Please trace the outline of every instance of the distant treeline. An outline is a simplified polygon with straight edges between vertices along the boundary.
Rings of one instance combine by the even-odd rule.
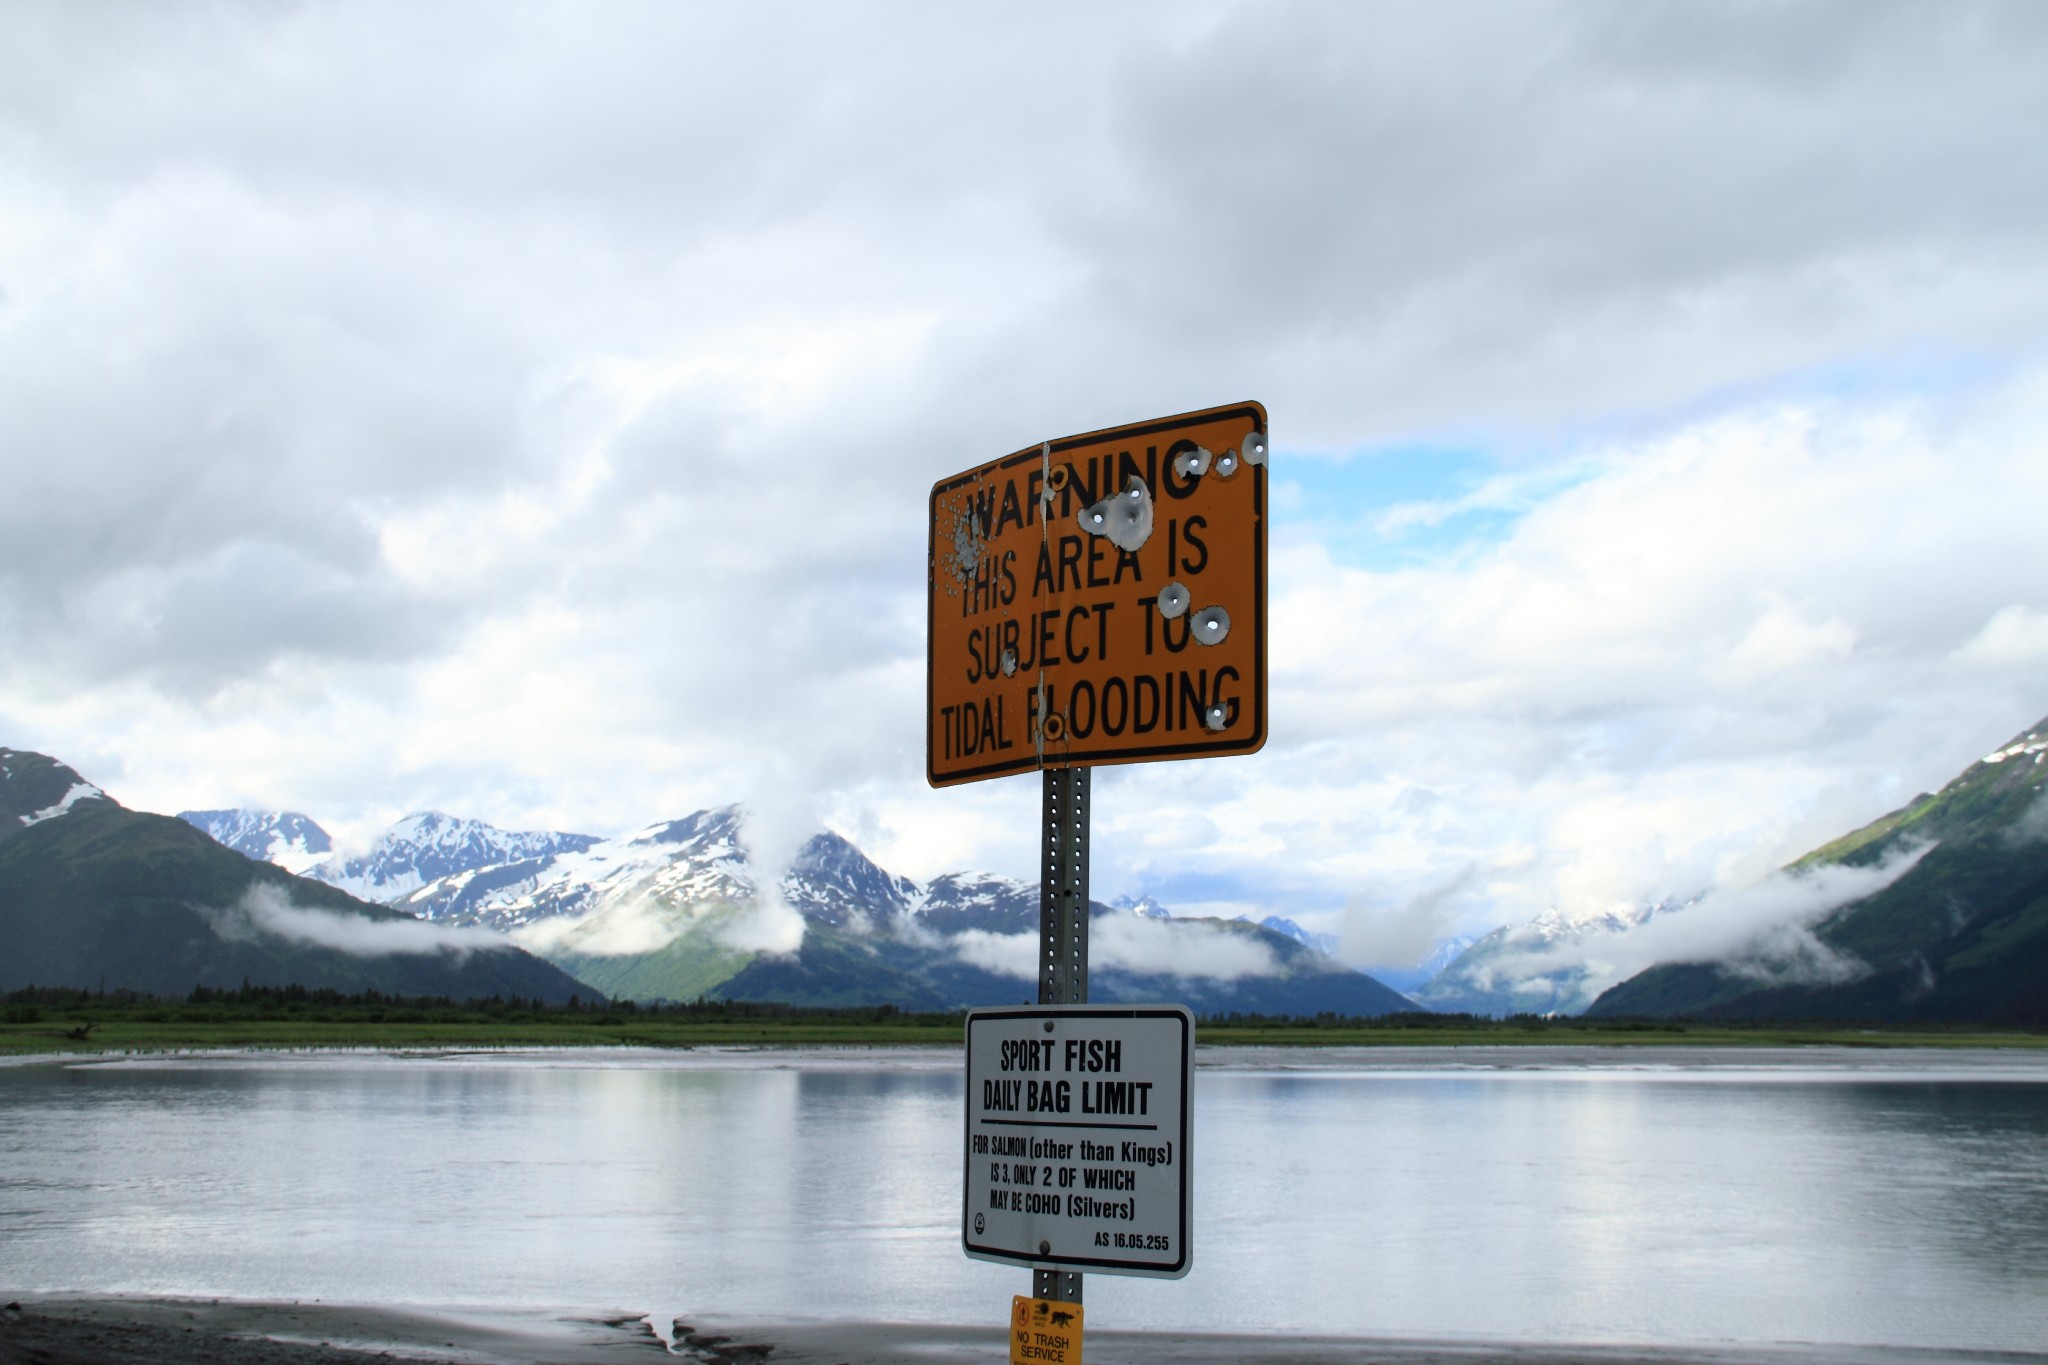
[[[1608,1032],[1621,1029],[1649,1032],[1680,1032],[1685,1028],[1683,1022],[1669,1019],[1587,1019],[1571,1016],[1516,1014],[1503,1018],[1465,1013],[1406,1011],[1368,1017],[1347,1016],[1325,1011],[1312,1015],[1271,1015],[1224,1012],[1203,1017],[1204,1024],[1251,1029],[1265,1028],[1290,1030],[1379,1028],[1395,1030],[1461,1031],[1475,1029],[1511,1029],[1534,1030],[1585,1028]]]
[[[966,1011],[910,1013],[890,1004],[837,1007],[797,1006],[775,1001],[739,1001],[703,998],[685,1002],[653,1002],[573,996],[564,1004],[497,995],[456,1000],[446,996],[407,997],[371,990],[351,993],[332,988],[254,985],[245,980],[239,988],[196,987],[186,997],[165,999],[126,990],[93,990],[29,986],[5,996],[9,1022],[36,1022],[14,1016],[20,1009],[76,1012],[82,1009],[161,1012],[160,1018],[202,1022],[287,1015],[320,1018],[363,1018],[373,1022],[456,1022],[475,1018],[568,1017],[595,1023],[603,1018],[738,1021],[885,1022],[900,1025],[960,1026]],[[1272,1015],[1232,1011],[1202,1016],[1203,1024],[1238,1029],[1342,1029],[1429,1030],[1597,1028],[1676,1032],[1685,1026],[1671,1020],[1603,1020],[1517,1015],[1502,1019],[1466,1014],[1413,1011],[1374,1016],[1349,1016],[1326,1011],[1310,1015]]]
[[[126,1016],[148,1022],[207,1022],[285,1017],[341,1022],[452,1023],[486,1020],[556,1019],[595,1023],[659,1019],[734,1021],[796,1020],[846,1023],[883,1022],[902,1025],[959,1026],[963,1013],[909,1014],[890,1004],[835,1008],[796,1007],[780,1003],[700,999],[688,1002],[641,1003],[631,1000],[573,996],[564,1004],[499,995],[458,1000],[445,996],[406,997],[373,990],[349,993],[333,988],[255,985],[245,980],[239,988],[196,987],[186,997],[165,999],[132,991],[28,986],[5,995],[3,1009],[6,1023],[39,1023],[45,1012],[75,1015],[84,1012]]]
[[[910,1012],[891,1004],[832,1007],[797,1006],[769,1001],[696,1000],[652,1003],[576,996],[564,1003],[500,996],[456,1000],[446,996],[405,997],[377,991],[257,985],[245,981],[239,988],[197,986],[184,998],[162,998],[131,991],[28,986],[0,997],[0,1022],[18,1025],[61,1019],[150,1024],[226,1024],[272,1020],[333,1024],[474,1024],[610,1026],[700,1025],[825,1026],[854,1032],[879,1025],[891,1030],[958,1031],[966,1011]],[[1938,1023],[1771,1020],[1719,1020],[1513,1015],[1501,1018],[1459,1013],[1400,1012],[1362,1018],[1324,1011],[1309,1016],[1222,1012],[1201,1016],[1202,1029],[1212,1042],[1257,1043],[1263,1033],[1291,1043],[1392,1042],[1407,1034],[1419,1041],[1537,1040],[1625,1042],[1632,1038],[1723,1036],[1757,1039],[1791,1028],[1819,1029],[1832,1041],[1853,1045],[1865,1029],[1935,1038],[1975,1032],[1972,1026]],[[2039,1028],[1998,1030],[2015,1035],[2040,1034]]]

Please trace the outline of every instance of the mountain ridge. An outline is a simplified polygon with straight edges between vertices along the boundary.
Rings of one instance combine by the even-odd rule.
[[[1031,997],[1039,906],[1037,885],[988,874],[948,873],[923,884],[886,871],[840,834],[824,829],[806,841],[783,874],[766,884],[745,849],[743,810],[725,805],[646,825],[620,838],[522,836],[523,844],[487,836],[492,827],[468,822],[486,835],[461,844],[473,861],[415,885],[401,874],[382,880],[394,904],[437,924],[503,932],[600,991],[643,1000],[715,997],[826,1005],[892,1003],[904,1008],[943,1009]],[[1318,945],[1263,926],[1176,916],[1148,896],[1122,910],[1094,902],[1096,922],[1113,924],[1090,978],[1097,999],[1183,999],[1199,1011],[1383,1013],[1414,1008],[1413,1002],[1332,958]],[[378,841],[389,867],[418,870],[429,863],[407,848],[413,831],[402,822]]]
[[[128,810],[70,768],[47,756],[0,749],[0,939],[10,950],[0,958],[0,990],[31,986],[114,987],[155,995],[184,995],[196,986],[287,985],[461,998],[501,995],[561,1002],[589,988],[512,944],[448,937],[401,911],[369,903],[228,848],[184,819]]]

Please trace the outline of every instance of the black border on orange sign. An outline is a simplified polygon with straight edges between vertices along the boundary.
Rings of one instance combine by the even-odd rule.
[[[1164,751],[1156,746],[1090,752],[1083,767],[1255,753],[1263,748],[1268,737],[1267,698],[1267,490],[1266,465],[1252,466],[1255,525],[1254,586],[1258,608],[1255,627],[1256,671],[1256,729],[1244,740],[1198,741]],[[933,767],[936,660],[933,655],[936,620],[937,533],[941,496],[987,474],[1045,458],[1045,442],[951,476],[933,485],[928,502],[926,733],[926,773],[928,785],[939,788],[1048,768],[1075,766],[1067,761],[1040,760],[1035,753],[938,776]],[[1065,437],[1049,442],[1052,453],[1123,439],[1135,439],[1199,422],[1248,415],[1271,440],[1266,408],[1254,399]]]

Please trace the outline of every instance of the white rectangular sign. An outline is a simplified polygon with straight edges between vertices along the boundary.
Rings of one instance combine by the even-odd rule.
[[[967,1079],[963,1247],[968,1257],[1074,1271],[1179,1278],[1191,1268],[1190,1157],[1194,1019],[1184,1006],[1077,1006],[1003,1008],[971,1011],[966,1023]]]

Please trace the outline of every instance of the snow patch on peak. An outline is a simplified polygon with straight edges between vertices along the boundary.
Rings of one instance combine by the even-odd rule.
[[[330,857],[334,848],[327,832],[309,818],[297,812],[238,809],[219,810],[191,810],[179,812],[178,817],[204,832],[221,844],[254,859],[270,862],[297,875],[305,875]]]
[[[735,804],[696,812],[683,818],[649,825],[626,836],[621,842],[628,844],[653,844],[682,846],[692,852],[709,849],[722,845],[737,853],[741,847],[742,809]]]
[[[1982,762],[1986,764],[1999,764],[2009,759],[2041,754],[2048,749],[2048,738],[2040,738],[2031,733],[1985,757]]]
[[[92,799],[106,799],[104,791],[89,783],[80,781],[73,784],[58,802],[37,811],[20,816],[20,822],[25,828],[68,813],[78,801]]]
[[[431,882],[483,868],[585,851],[603,842],[594,836],[552,832],[520,832],[503,830],[479,821],[457,819],[437,811],[412,812],[395,824],[361,856],[324,861],[309,874],[364,899],[389,903],[404,900]]]
[[[1338,939],[1336,935],[1325,932],[1310,931],[1291,919],[1275,915],[1269,915],[1256,922],[1261,927],[1284,936],[1327,955],[1334,956],[1338,945]],[[1238,916],[1239,919],[1251,922],[1248,916]]]

